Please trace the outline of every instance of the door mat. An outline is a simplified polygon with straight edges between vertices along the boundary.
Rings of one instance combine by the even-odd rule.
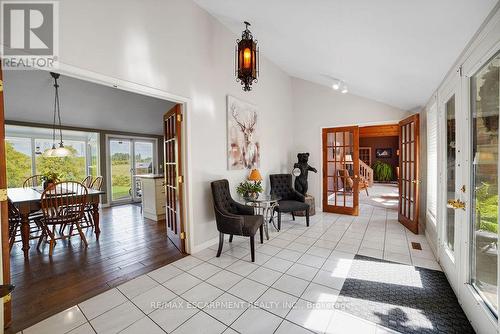
[[[364,256],[356,255],[351,268],[336,303],[336,308],[353,315],[401,333],[475,333],[458,302],[454,293],[443,272],[391,262]]]

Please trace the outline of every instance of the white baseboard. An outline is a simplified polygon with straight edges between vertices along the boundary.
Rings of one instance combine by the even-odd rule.
[[[202,243],[203,244],[197,245],[195,246],[190,249],[190,254],[193,254],[201,251],[213,245],[218,243],[219,239],[219,237],[218,237],[211,239]]]

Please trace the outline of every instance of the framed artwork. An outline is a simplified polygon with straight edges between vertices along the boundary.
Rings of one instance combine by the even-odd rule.
[[[232,96],[227,95],[227,121],[228,141],[227,145],[228,155],[228,170],[251,169],[260,168],[260,126],[258,116],[258,111],[256,106],[243,101]]]
[[[376,158],[391,158],[392,156],[392,148],[378,148],[375,150],[375,154]]]

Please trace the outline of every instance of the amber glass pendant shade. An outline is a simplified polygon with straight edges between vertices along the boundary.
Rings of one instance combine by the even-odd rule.
[[[237,43],[235,51],[235,70],[236,80],[242,84],[244,91],[251,91],[253,82],[257,82],[259,71],[259,51],[257,45],[257,41],[253,39],[252,34],[248,28],[251,24],[245,21],[246,28],[242,34],[241,40],[237,40]]]

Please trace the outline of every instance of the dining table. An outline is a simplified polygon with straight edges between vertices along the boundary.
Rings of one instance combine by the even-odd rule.
[[[8,197],[19,211],[21,218],[21,226],[20,224],[22,243],[22,251],[23,249],[25,259],[28,260],[30,247],[29,243],[30,233],[30,228],[29,215],[40,210],[41,208],[41,197],[44,190],[40,187],[34,187],[36,188],[28,187],[24,188],[20,187],[21,188],[8,188],[7,193]],[[92,216],[94,223],[94,230],[97,240],[100,234],[99,217],[99,208],[100,196],[105,194],[103,190],[88,189],[87,197],[88,197],[89,204],[92,208]]]

